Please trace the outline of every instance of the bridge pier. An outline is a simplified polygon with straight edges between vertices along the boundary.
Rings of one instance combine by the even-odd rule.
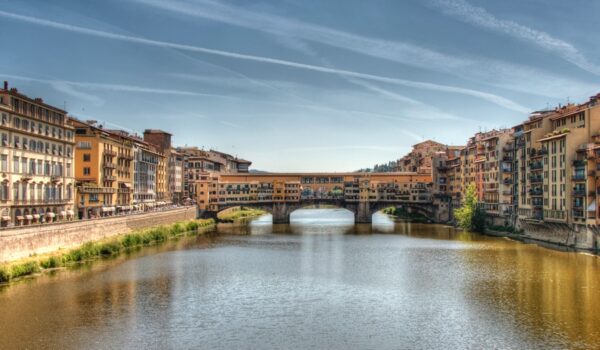
[[[372,216],[371,207],[369,202],[359,202],[356,206],[356,210],[354,211],[355,217],[355,223],[360,224],[368,224],[372,223]]]
[[[288,204],[284,202],[274,202],[273,205],[272,214],[272,218],[273,224],[289,224],[290,222],[290,215],[291,211]]]

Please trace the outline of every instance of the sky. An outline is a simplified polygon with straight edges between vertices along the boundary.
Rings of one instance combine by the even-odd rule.
[[[416,143],[429,138],[446,144],[461,145],[475,132],[513,126],[527,119],[529,112],[572,102],[583,102],[600,91],[600,29],[597,25],[600,1],[518,0],[493,1],[475,0],[334,0],[324,1],[302,0],[114,0],[92,1],[68,0],[0,0],[0,78],[31,97],[40,97],[79,118],[96,120],[109,127],[140,133],[147,127],[172,132],[174,144],[216,149],[253,161],[253,169],[273,171],[351,171],[400,158]]]

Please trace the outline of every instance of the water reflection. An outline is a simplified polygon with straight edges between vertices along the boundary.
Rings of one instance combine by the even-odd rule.
[[[600,348],[600,267],[598,257],[549,250],[530,244],[456,231],[449,227],[390,221],[385,215],[375,215],[372,225],[353,225],[351,212],[318,210],[295,212],[290,225],[274,225],[268,215],[246,226],[221,225],[218,235],[184,239],[85,267],[25,281],[0,289],[0,348],[13,348],[250,348],[369,348],[386,349],[409,348],[441,348],[587,349]]]

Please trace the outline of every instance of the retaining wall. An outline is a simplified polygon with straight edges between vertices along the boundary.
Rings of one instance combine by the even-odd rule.
[[[37,254],[49,253],[60,249],[76,247],[86,242],[98,240],[128,233],[135,230],[173,223],[180,221],[194,219],[197,215],[195,206],[162,211],[124,216],[94,219],[82,221],[63,223],[45,224],[37,226],[30,226],[9,228],[0,230],[0,262],[11,261]]]

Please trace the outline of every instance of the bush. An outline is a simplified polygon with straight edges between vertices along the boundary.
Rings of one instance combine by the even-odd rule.
[[[40,271],[40,267],[36,261],[30,261],[24,263],[12,265],[11,267],[10,276],[11,279],[32,274]]]
[[[53,256],[41,261],[40,263],[41,267],[45,269],[56,268],[60,266],[61,266],[61,262],[59,258],[54,256]]]
[[[0,282],[6,282],[10,281],[11,278],[10,271],[7,266],[0,266]]]
[[[199,225],[198,223],[194,221],[191,221],[186,224],[185,229],[187,231],[196,231],[198,229]]]
[[[185,231],[186,230],[185,227],[178,223],[177,223],[173,225],[172,225],[169,231],[170,234],[174,236]]]
[[[108,256],[120,253],[121,245],[118,241],[112,241],[110,242],[104,243],[100,245],[99,249],[99,253],[104,256]]]
[[[139,234],[126,234],[121,240],[121,245],[126,248],[133,247],[141,244],[141,238]]]

